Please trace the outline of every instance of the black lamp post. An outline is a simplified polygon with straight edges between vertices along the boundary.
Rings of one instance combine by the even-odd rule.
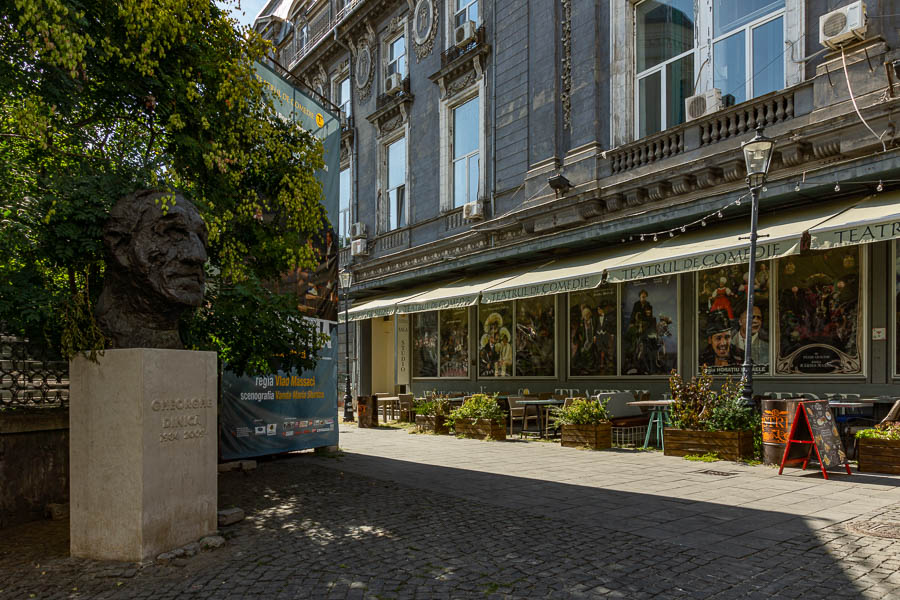
[[[344,293],[345,319],[344,330],[345,340],[346,380],[344,403],[344,412],[343,421],[350,422],[354,421],[354,415],[352,405],[351,383],[349,351],[349,320],[348,316],[349,306],[349,293],[352,277],[350,270],[346,268],[339,273],[340,285]]]
[[[743,392],[743,399],[745,403],[752,404],[753,400],[752,343],[752,331],[756,261],[757,234],[760,191],[765,182],[771,163],[775,142],[763,135],[763,127],[759,126],[756,131],[756,135],[751,141],[742,143],[742,149],[746,163],[747,175],[747,181],[751,194],[751,221],[749,267],[747,287],[747,303],[745,315],[745,334],[743,372],[744,383]]]

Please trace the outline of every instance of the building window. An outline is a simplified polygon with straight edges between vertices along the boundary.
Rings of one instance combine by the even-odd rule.
[[[413,346],[414,350],[413,365],[414,378],[430,378],[439,376],[445,378],[468,378],[469,317],[467,308],[452,309],[413,314]]]
[[[452,151],[453,193],[453,207],[460,207],[467,203],[477,201],[478,197],[479,175],[479,138],[480,134],[479,119],[479,99],[476,97],[453,110],[453,147]]]
[[[340,171],[339,180],[339,243],[340,247],[348,246],[350,240],[349,236],[351,219],[351,185],[350,168],[345,168]]]
[[[676,277],[669,276],[624,283],[622,293],[622,375],[668,375],[672,370],[677,368],[678,339],[677,308],[678,289]]]
[[[387,76],[397,74],[402,79],[406,77],[406,51],[405,36],[402,35],[388,43],[388,53]]]
[[[453,22],[454,28],[462,25],[467,21],[472,21],[477,25],[480,21],[478,11],[478,0],[453,0],[454,4],[454,20]]]
[[[407,157],[406,138],[403,137],[387,145],[386,158],[387,190],[386,213],[387,230],[393,230],[407,225],[406,212],[406,170]]]
[[[614,111],[611,115],[611,142],[613,146],[625,144],[685,122],[685,98],[718,88],[727,107],[804,81],[804,63],[802,59],[806,0],[640,0],[633,2],[610,2],[612,35],[611,56],[612,66],[611,105],[632,107],[631,111]],[[794,60],[787,60],[794,50]]]
[[[785,0],[746,0],[739,2],[732,0],[715,0],[713,8],[713,87],[720,89],[726,107],[783,88],[785,84],[784,17]]]
[[[345,77],[336,84],[336,104],[338,105],[343,115],[347,117],[351,116],[352,112],[351,103],[351,83],[349,77]]]
[[[613,376],[617,374],[618,309],[617,285],[605,285],[593,290],[569,294],[570,357],[569,362],[569,375],[579,377]]]
[[[699,272],[697,276],[698,301],[698,365],[705,366],[710,374],[741,377],[746,343],[746,327],[747,275],[746,264]],[[769,324],[770,306],[770,263],[759,262],[755,276],[752,321],[751,353],[754,374],[768,374],[770,362]]]
[[[685,99],[692,94],[694,82],[694,0],[645,0],[635,7],[635,39],[636,105],[636,127],[639,137],[648,136],[683,122]]]
[[[777,355],[775,374],[829,374],[858,375],[863,373],[861,350],[864,332],[861,309],[863,294],[861,261],[863,253],[859,246],[855,246],[782,259],[778,260],[778,319],[776,347]]]
[[[555,342],[556,338],[555,323],[555,296],[551,295],[522,300],[479,305],[479,323],[482,328],[478,340],[478,373],[480,377],[555,377]]]

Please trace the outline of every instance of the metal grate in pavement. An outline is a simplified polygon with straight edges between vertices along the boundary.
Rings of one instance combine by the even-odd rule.
[[[706,469],[704,470],[700,470],[696,473],[716,476],[725,477],[731,477],[739,475],[737,472],[717,471],[717,470]]]
[[[847,528],[857,533],[864,535],[885,538],[900,539],[900,522],[894,521],[883,521],[871,520],[869,521],[852,522],[847,524]]]

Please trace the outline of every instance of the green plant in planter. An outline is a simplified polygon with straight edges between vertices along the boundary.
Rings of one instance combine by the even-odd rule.
[[[552,412],[552,417],[554,426],[566,425],[595,425],[604,423],[609,421],[611,417],[607,409],[609,398],[602,400],[590,400],[586,398],[576,398],[569,406],[556,408]]]
[[[505,423],[506,419],[506,414],[497,402],[497,394],[492,395],[480,394],[475,394],[459,407],[451,412],[448,421],[449,425],[453,425],[457,419],[487,419],[499,423]]]
[[[674,402],[671,407],[671,416],[674,427],[681,429],[715,431],[734,431],[755,430],[760,426],[759,419],[752,407],[745,404],[742,397],[743,379],[738,380],[726,379],[719,391],[713,390],[713,378],[704,367],[699,375],[686,382],[680,375],[673,371],[669,381]]]
[[[414,412],[418,415],[433,417],[440,416],[447,416],[450,412],[450,405],[449,398],[441,396],[434,396],[430,399],[419,402],[414,405]]]
[[[894,422],[876,425],[874,428],[862,430],[856,433],[856,437],[860,439],[898,440],[900,440],[900,423]]]

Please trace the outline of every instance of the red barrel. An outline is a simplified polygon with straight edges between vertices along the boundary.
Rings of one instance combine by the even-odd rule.
[[[785,451],[791,427],[798,403],[804,401],[804,398],[792,398],[788,399],[762,399],[762,420],[763,462],[768,465],[780,465]]]

